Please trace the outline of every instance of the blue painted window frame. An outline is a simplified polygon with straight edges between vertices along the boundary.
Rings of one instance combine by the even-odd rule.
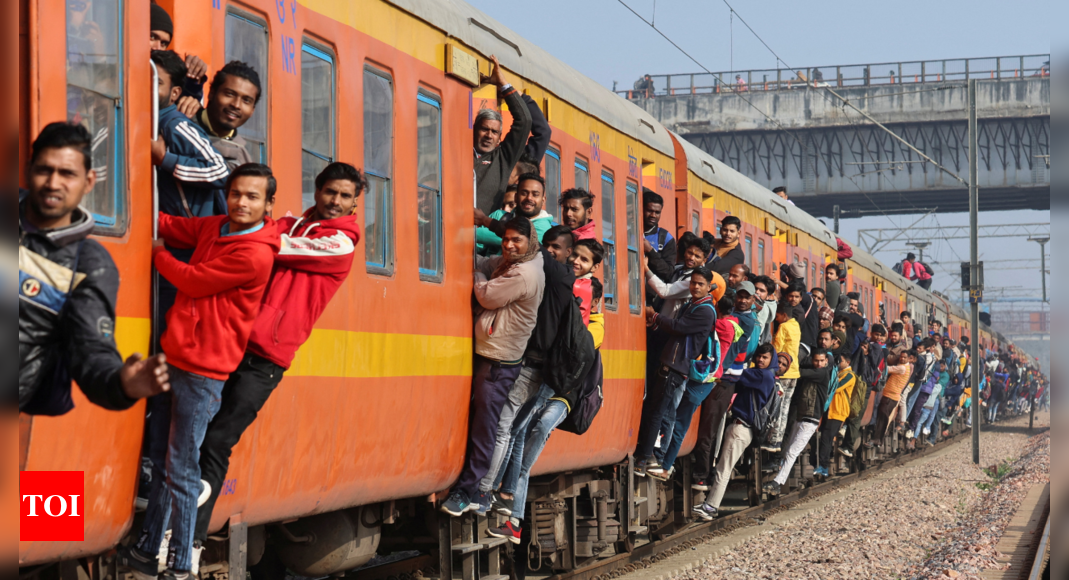
[[[602,220],[603,225],[602,238],[605,249],[605,258],[602,268],[603,273],[604,303],[607,310],[617,311],[617,266],[615,224],[615,183],[612,174],[603,172],[601,176],[601,196]],[[605,208],[609,208],[610,215],[606,216]],[[607,223],[609,231],[604,231]],[[607,186],[609,195],[605,195]]]
[[[442,189],[442,170],[443,166],[442,155],[442,104],[440,100],[421,91],[417,95],[417,101],[436,108],[439,113],[438,121],[439,125],[437,146],[438,154],[438,169],[437,173],[438,179],[437,189],[433,190],[436,197],[435,251],[436,269],[419,268],[420,280],[432,282],[441,282],[444,274],[443,245],[442,233],[443,229],[442,202],[443,193]],[[423,189],[429,189],[418,183],[416,188]],[[417,156],[419,152],[419,142],[417,138]]]

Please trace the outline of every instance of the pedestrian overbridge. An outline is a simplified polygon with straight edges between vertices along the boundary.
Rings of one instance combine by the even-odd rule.
[[[841,100],[847,100],[943,166],[966,179],[968,175],[967,118],[967,79],[981,79],[977,90],[980,210],[1050,209],[1050,96],[1049,55],[1005,57],[715,73],[711,74],[651,75],[653,89],[618,91],[696,145],[766,187],[787,186],[792,201],[815,216],[832,216],[834,206],[840,205],[846,216],[883,212],[962,212],[968,210],[967,188],[920,157]]]

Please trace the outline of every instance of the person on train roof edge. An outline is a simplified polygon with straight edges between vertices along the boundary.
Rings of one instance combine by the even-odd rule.
[[[480,497],[479,485],[491,467],[500,415],[511,390],[522,369],[523,356],[536,325],[538,310],[544,294],[545,281],[544,260],[530,220],[517,216],[507,223],[502,241],[503,255],[492,258],[476,257],[474,277],[474,293],[477,304],[475,311],[475,356],[472,385],[472,404],[467,457],[464,468],[448,499],[439,509],[457,518],[468,511],[477,511],[485,499]]]
[[[363,172],[350,165],[336,161],[327,166],[315,179],[315,204],[300,217],[288,216],[278,221],[277,228],[281,243],[261,306],[240,365],[229,377],[223,390],[220,410],[211,422],[201,448],[200,467],[208,502],[198,509],[195,540],[203,544],[207,540],[211,516],[227,473],[232,450],[249,427],[290,368],[298,350],[309,338],[316,323],[349,276],[361,235],[357,211],[359,197],[368,187]]]
[[[232,61],[217,72],[210,86],[207,106],[202,109],[197,102],[195,111],[187,115],[196,122],[208,137],[216,151],[222,155],[231,169],[249,163],[258,161],[249,150],[247,141],[239,135],[238,130],[247,123],[253,114],[262,96],[262,89],[259,75],[254,68],[241,61]]]
[[[475,118],[473,133],[474,173],[476,185],[476,207],[487,215],[501,205],[501,195],[507,185],[507,181],[513,169],[524,152],[532,125],[530,111],[515,88],[507,82],[496,56],[490,56],[493,63],[491,75],[485,80],[497,86],[499,98],[504,100],[513,119],[509,132],[502,139],[503,118],[498,111],[490,109],[480,110]]]
[[[534,411],[529,403],[538,395],[543,384],[544,363],[551,346],[557,342],[563,318],[574,298],[573,291],[575,276],[570,260],[574,252],[575,240],[568,226],[555,226],[548,231],[542,239],[543,272],[545,276],[545,286],[542,300],[538,307],[537,321],[524,353],[523,368],[508,394],[508,399],[503,407],[498,421],[495,445],[490,467],[479,484],[478,513],[483,516],[492,508],[507,516],[512,515],[515,486],[503,489],[501,494],[491,494],[503,480],[506,460],[518,462],[515,437],[525,432],[521,410]]]
[[[643,223],[644,231],[643,252],[647,259],[649,269],[662,280],[667,281],[672,275],[675,265],[677,241],[668,230],[659,226],[664,204],[664,198],[648,188],[643,188]],[[647,293],[647,306],[653,306],[654,295]]]
[[[475,208],[475,225],[479,226],[477,230],[477,243],[488,249],[496,247],[500,251],[501,240],[500,236],[504,233],[504,224],[514,216],[520,216],[529,219],[534,226],[536,237],[540,240],[553,225],[553,216],[544,210],[545,202],[545,180],[536,173],[528,173],[521,176],[518,180],[514,198],[515,206],[511,213],[501,214],[496,220],[489,217],[479,209]]]
[[[593,206],[595,195],[583,189],[573,188],[563,192],[561,196],[561,221],[573,230],[573,234],[577,240],[596,239],[596,233]]]
[[[96,241],[88,238],[95,226],[93,215],[79,205],[93,189],[98,176],[91,166],[92,137],[84,126],[64,123],[46,125],[32,145],[28,175],[29,191],[19,190],[19,411],[28,413],[61,414],[69,410],[69,379],[65,385],[48,384],[56,366],[61,364],[92,403],[110,410],[124,410],[134,405],[137,400],[170,390],[168,368],[164,354],[145,359],[135,353],[124,363],[114,341],[115,308],[120,282],[119,273],[108,251]],[[55,397],[57,385],[64,394],[61,406]]]
[[[184,60],[187,70],[185,79],[181,84],[182,89],[180,98],[177,102],[178,109],[189,116],[195,111],[200,109],[200,102],[203,97],[203,85],[207,79],[207,65],[199,56],[192,54],[187,54]],[[173,40],[174,32],[173,20],[164,8],[152,1],[150,8],[150,50],[168,50]]]
[[[199,450],[212,417],[218,412],[225,380],[241,363],[281,243],[276,224],[269,216],[277,187],[271,168],[251,163],[233,171],[226,186],[229,215],[195,218],[159,214],[159,239],[153,243],[153,262],[159,274],[178,288],[177,300],[168,314],[169,324],[160,342],[170,364],[173,398],[158,397],[148,424],[149,454],[154,470],[144,524],[137,543],[119,551],[119,565],[131,571],[136,578],[147,580],[157,577],[159,550],[168,527],[172,530],[167,559],[167,575],[179,580],[190,578],[193,571],[194,537],[198,498],[201,494]],[[195,251],[188,265],[171,255],[164,247],[165,240],[168,245]],[[155,477],[165,466],[166,477]]]

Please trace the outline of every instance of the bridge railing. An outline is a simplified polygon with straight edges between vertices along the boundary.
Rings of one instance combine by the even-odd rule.
[[[808,87],[850,87],[882,85],[960,82],[973,78],[992,80],[1011,80],[1026,77],[1049,77],[1050,54],[1028,55],[919,61],[910,61],[811,67],[800,69],[785,68],[664,75],[650,75],[653,85],[653,89],[616,90],[617,94],[629,99],[696,94],[788,90]]]

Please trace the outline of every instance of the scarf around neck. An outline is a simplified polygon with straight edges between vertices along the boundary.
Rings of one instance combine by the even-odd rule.
[[[494,271],[491,277],[493,279],[500,277],[510,270],[511,268],[533,260],[535,256],[539,255],[540,247],[537,240],[533,224],[531,228],[531,233],[529,237],[529,246],[526,253],[513,262],[508,262],[503,256],[501,262]]]
[[[728,244],[722,241],[722,239],[717,241],[714,245],[717,255],[722,259],[731,251],[739,246],[739,242],[737,239],[733,244]]]

